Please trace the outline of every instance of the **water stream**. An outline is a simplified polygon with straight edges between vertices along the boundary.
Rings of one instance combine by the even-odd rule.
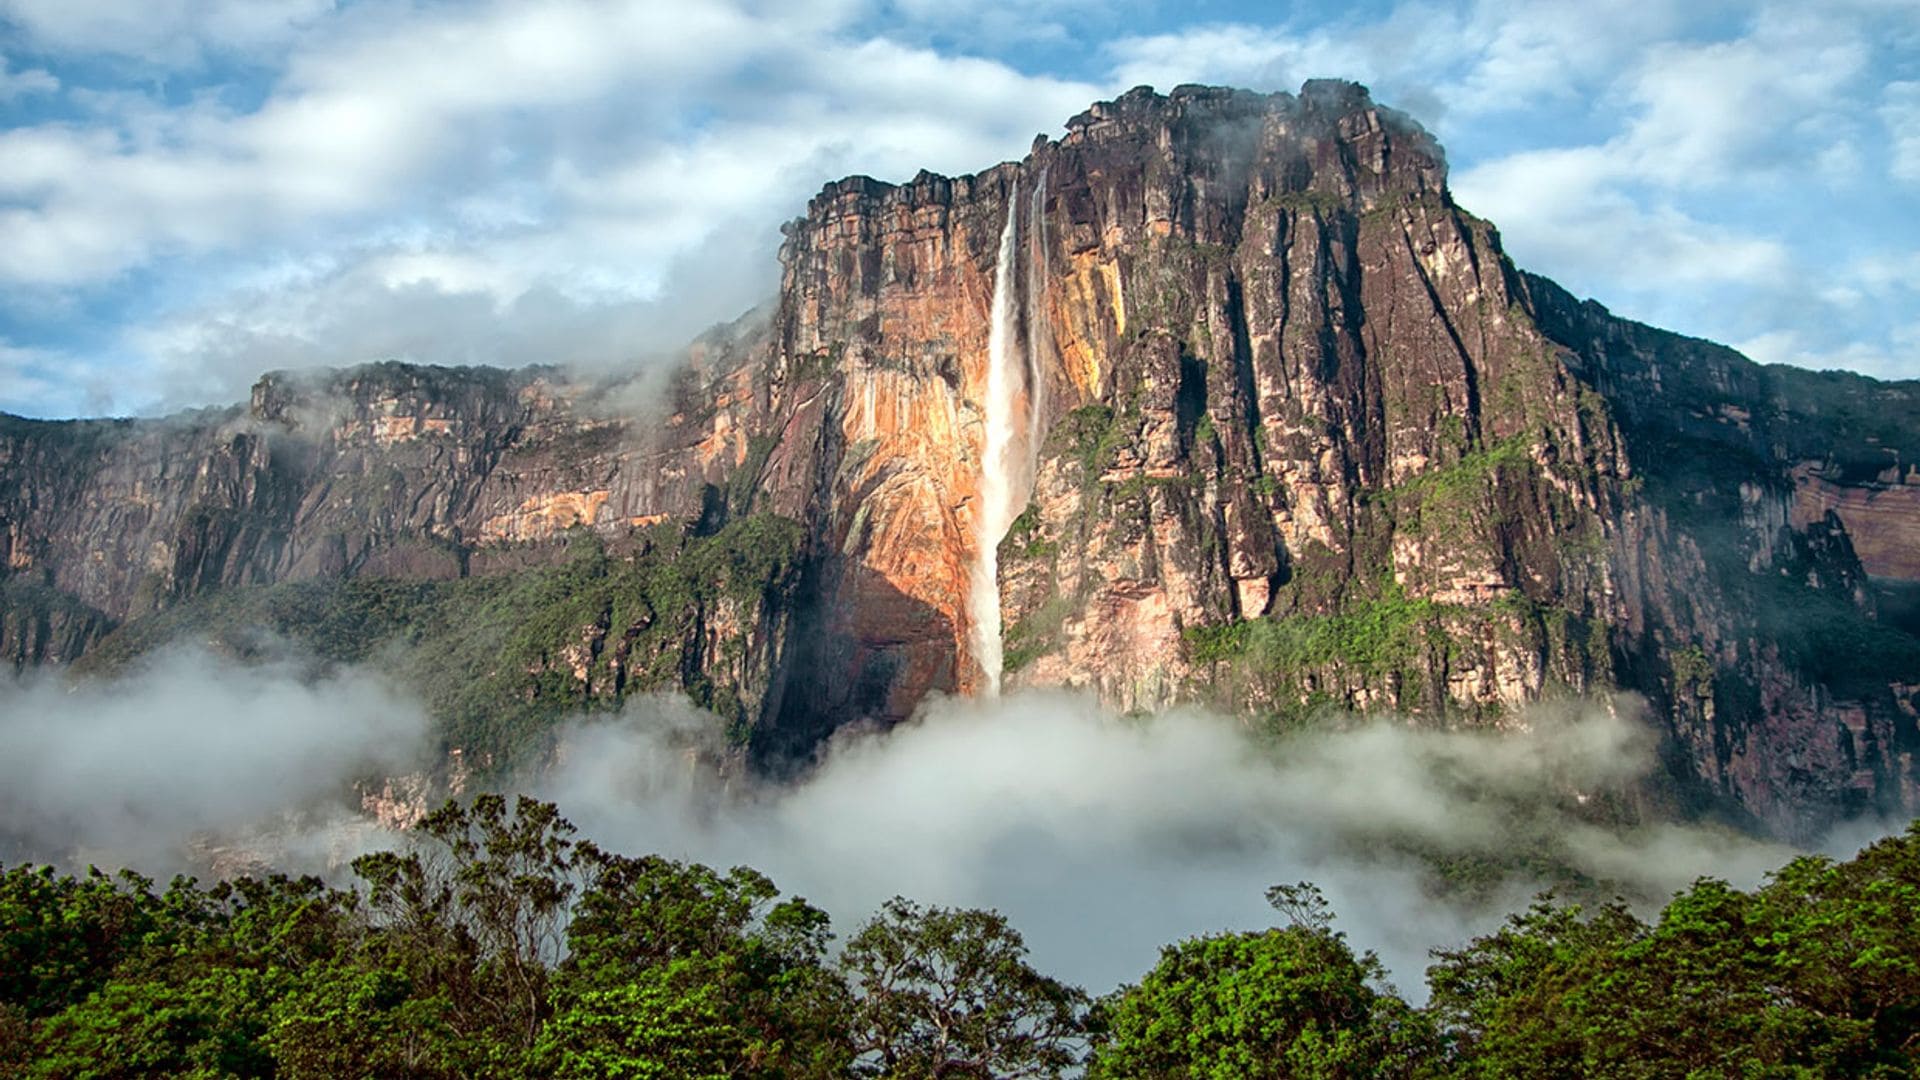
[[[992,301],[984,417],[985,426],[976,558],[970,577],[969,604],[974,656],[984,672],[983,695],[992,696],[999,692],[1003,671],[1002,626],[999,592],[997,548],[1021,508],[1015,502],[1028,494],[1021,480],[1029,449],[1021,421],[1021,397],[1026,381],[1020,313],[1014,288],[1020,201],[1017,188],[1008,201],[1008,212],[999,243]]]

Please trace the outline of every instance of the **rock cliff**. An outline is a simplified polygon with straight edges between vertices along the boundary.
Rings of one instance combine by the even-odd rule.
[[[1138,89],[1070,120],[1063,137],[972,177],[830,183],[790,225],[781,250],[782,290],[768,310],[714,332],[657,384],[588,386],[553,369],[512,372],[375,365],[318,376],[268,375],[246,407],[152,421],[0,422],[0,645],[17,665],[75,660],[214,598],[291,582],[448,582],[434,603],[457,600],[460,582],[539,578],[550,594],[555,566],[594,600],[556,622],[548,645],[528,646],[527,685],[557,687],[554,702],[606,701],[645,686],[682,685],[721,709],[763,765],[795,760],[835,725],[904,718],[929,693],[981,690],[969,602],[982,551],[984,457],[990,421],[1015,434],[1001,477],[1025,508],[996,544],[1003,655],[1008,686],[1078,685],[1124,709],[1204,700],[1271,724],[1301,723],[1322,708],[1390,710],[1433,725],[1514,723],[1515,706],[1556,696],[1634,690],[1668,732],[1676,791],[1780,833],[1804,834],[1850,814],[1920,812],[1920,644],[1907,585],[1920,580],[1920,385],[1761,367],[1728,350],[1615,318],[1510,265],[1491,226],[1452,203],[1440,147],[1410,119],[1374,104],[1362,87],[1312,81],[1297,96],[1181,86],[1165,96]],[[679,559],[727,578],[724,589],[619,568]],[[1013,377],[1015,417],[989,418],[990,378]],[[636,666],[620,650],[644,639],[654,660]],[[579,578],[582,543],[604,561]]]

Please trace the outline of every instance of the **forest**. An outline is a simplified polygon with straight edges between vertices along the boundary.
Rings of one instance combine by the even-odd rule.
[[[748,867],[725,869],[607,851],[582,838],[552,803],[486,794],[430,813],[401,849],[355,859],[351,887],[273,874],[211,883],[24,865],[0,870],[0,1078],[229,1077],[559,1078],[1092,1077],[1900,1077],[1920,1071],[1920,822],[1843,860],[1800,856],[1750,892],[1702,877],[1647,922],[1622,902],[1581,904],[1544,894],[1491,933],[1433,954],[1421,1005],[1396,993],[1377,957],[1350,944],[1320,890],[1306,881],[1272,886],[1273,926],[1170,943],[1138,981],[1099,998],[1035,969],[1018,930],[996,911],[934,907],[897,897],[842,940],[824,912]]]

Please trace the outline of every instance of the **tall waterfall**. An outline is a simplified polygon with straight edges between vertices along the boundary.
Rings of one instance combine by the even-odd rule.
[[[1014,293],[1019,207],[1017,186],[1009,199],[1007,215],[999,243],[992,301],[984,420],[985,432],[978,518],[977,557],[970,576],[969,602],[974,655],[985,673],[984,694],[998,695],[1003,671],[1002,624],[1000,607],[997,548],[1019,511],[1015,498],[1026,495],[1022,474],[1029,471],[1019,402],[1025,378],[1018,304]]]

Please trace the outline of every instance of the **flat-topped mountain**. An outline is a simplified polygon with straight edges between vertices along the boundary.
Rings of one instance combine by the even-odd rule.
[[[841,723],[905,718],[929,693],[1056,685],[1085,687],[1124,710],[1196,700],[1282,725],[1324,709],[1389,710],[1428,725],[1498,724],[1542,698],[1630,691],[1646,699],[1682,800],[1746,813],[1770,831],[1802,835],[1849,814],[1920,814],[1920,385],[1757,365],[1727,349],[1620,319],[1509,263],[1494,227],[1452,202],[1441,147],[1415,123],[1349,83],[1312,81],[1297,96],[1194,87],[1133,91],[1068,120],[1066,135],[974,176],[830,183],[786,229],[777,303],[697,341],[673,376],[615,393],[550,370],[439,369],[388,363],[319,374],[265,376],[247,406],[148,421],[0,422],[0,649],[17,665],[114,662],[178,632],[266,626],[337,659],[432,657],[431,701],[462,748],[506,753],[560,713],[648,688],[679,687],[723,715],[755,761],[792,762]]]

